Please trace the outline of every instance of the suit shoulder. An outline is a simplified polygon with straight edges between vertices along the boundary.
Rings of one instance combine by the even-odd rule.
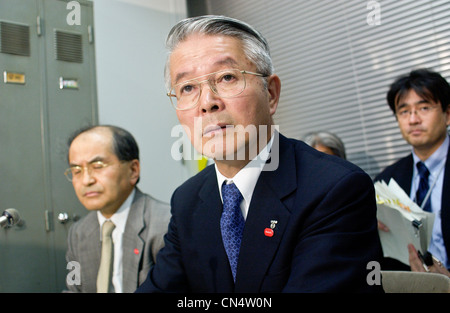
[[[320,152],[301,141],[293,139],[283,139],[280,135],[280,157],[279,168],[272,173],[270,172],[262,173],[266,179],[279,182],[283,181],[283,185],[290,184],[292,190],[296,189],[312,196],[314,194],[316,198],[324,197],[327,193],[337,187],[348,188],[353,188],[350,184],[356,184],[360,187],[369,188],[373,188],[372,180],[369,175],[356,165],[348,161],[341,158]],[[285,188],[280,188],[275,184],[271,183],[272,188],[276,190],[280,194],[284,193]]]
[[[294,146],[296,151],[298,168],[303,172],[308,168],[312,169],[315,173],[323,173],[323,175],[334,176],[339,175],[337,176],[345,175],[351,172],[354,172],[366,174],[360,167],[349,161],[339,157],[323,153],[298,140],[290,139]]]
[[[170,216],[170,207],[169,203],[160,200],[148,194],[139,191],[137,195],[138,197],[135,201],[135,205],[137,206],[141,206],[144,211],[144,215],[150,216],[151,215],[165,216]]]
[[[78,229],[83,229],[83,228],[88,226],[94,221],[98,221],[97,215],[97,211],[89,211],[86,215],[80,218],[79,220],[72,224],[73,225],[69,228]]]
[[[200,189],[205,181],[206,180],[211,177],[211,175],[215,176],[215,169],[214,164],[208,166],[204,169],[195,175],[191,177],[188,179],[175,190],[174,194],[179,192],[184,193],[197,193],[199,189]]]
[[[151,205],[159,207],[166,207],[170,205],[166,202],[158,199],[146,193],[142,193],[143,200],[145,201],[147,205]]]
[[[68,237],[84,235],[88,233],[89,232],[91,232],[94,226],[99,225],[96,211],[90,211],[90,212],[71,225],[69,229],[69,232]]]
[[[387,184],[389,180],[389,179],[394,176],[395,173],[403,172],[410,166],[408,165],[412,165],[412,154],[410,154],[398,160],[392,164],[388,166],[379,174],[374,178],[374,181],[379,181],[384,180]]]

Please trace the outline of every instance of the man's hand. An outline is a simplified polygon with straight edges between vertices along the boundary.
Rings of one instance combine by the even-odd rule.
[[[423,264],[416,249],[415,248],[412,244],[409,244],[408,247],[409,257],[409,261],[411,269],[411,271],[418,272],[431,272],[436,273],[443,274],[450,277],[450,273],[443,265],[440,261],[433,257],[433,265],[427,266]]]
[[[383,231],[385,232],[389,232],[389,228],[384,224],[378,220],[378,229]]]

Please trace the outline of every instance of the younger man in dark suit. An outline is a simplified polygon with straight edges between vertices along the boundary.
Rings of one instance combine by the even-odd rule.
[[[412,153],[389,166],[375,178],[375,181],[384,180],[387,184],[392,177],[404,189],[407,194],[424,209],[435,213],[435,219],[432,237],[429,247],[429,251],[434,257],[434,264],[429,267],[423,265],[414,246],[408,244],[410,266],[413,271],[427,271],[442,273],[448,275],[450,248],[450,161],[449,152],[450,147],[447,127],[450,123],[450,85],[440,74],[426,69],[419,69],[397,79],[391,86],[387,94],[387,101],[396,118],[403,137],[412,147]],[[383,269],[408,269],[398,261],[387,258],[383,263]],[[388,231],[383,223],[379,221],[381,231]],[[421,172],[425,173],[423,178]]]
[[[381,258],[381,248],[376,226],[376,210],[374,188],[369,176],[360,169],[345,160],[319,152],[302,142],[284,137],[275,130],[272,117],[277,108],[281,86],[279,77],[274,74],[268,45],[260,33],[244,22],[221,16],[202,16],[181,21],[171,30],[167,42],[170,53],[166,66],[166,83],[179,120],[190,137],[192,143],[199,152],[213,159],[215,163],[181,185],[174,193],[171,201],[172,215],[164,247],[158,255],[155,266],[138,292],[360,292],[381,291],[381,286],[367,283],[368,263]]]

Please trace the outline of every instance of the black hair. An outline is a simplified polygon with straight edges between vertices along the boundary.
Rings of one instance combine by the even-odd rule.
[[[431,100],[436,103],[440,103],[443,111],[445,112],[450,102],[450,85],[439,73],[426,69],[418,69],[412,71],[407,75],[397,78],[391,85],[387,95],[387,101],[394,114],[396,113],[395,107],[400,98],[404,96],[408,91],[413,90],[422,98],[429,101]]]

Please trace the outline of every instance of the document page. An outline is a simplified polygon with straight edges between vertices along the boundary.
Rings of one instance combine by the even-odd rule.
[[[388,232],[379,230],[380,239],[382,244],[383,252],[384,256],[396,259],[409,266],[409,256],[407,246],[410,242],[419,250],[424,254],[427,250],[430,242],[434,220],[434,214],[432,213],[423,211],[416,203],[414,203],[395,181],[391,179],[388,186],[385,182],[376,182],[375,185],[377,205],[377,219],[389,228]]]

